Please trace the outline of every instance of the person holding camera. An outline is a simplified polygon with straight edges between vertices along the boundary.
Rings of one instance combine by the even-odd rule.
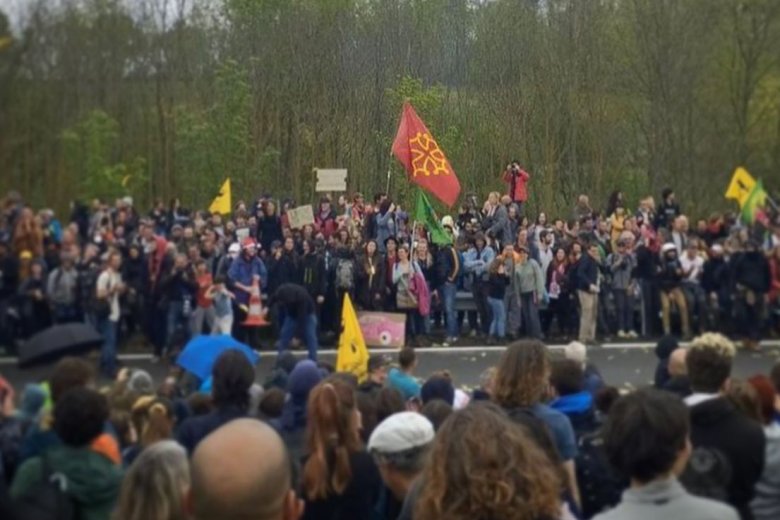
[[[530,175],[521,168],[518,160],[513,160],[506,168],[503,174],[503,180],[508,186],[508,194],[513,203],[517,205],[519,214],[522,214],[522,210],[523,206],[527,200],[528,194],[526,185],[530,179]]]

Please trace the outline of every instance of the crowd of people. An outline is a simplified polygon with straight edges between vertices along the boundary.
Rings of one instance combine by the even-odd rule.
[[[314,222],[293,230],[286,212],[295,205],[290,199],[278,203],[266,194],[250,203],[239,202],[230,216],[185,209],[176,198],[167,207],[159,201],[149,213],[138,212],[130,198],[73,205],[68,221],[62,223],[50,209],[35,211],[14,191],[5,198],[0,226],[0,343],[13,348],[16,339],[28,337],[54,323],[86,320],[105,336],[102,365],[105,375],[114,377],[116,344],[142,334],[158,358],[174,353],[193,335],[204,333],[230,334],[258,349],[269,336],[285,349],[296,335],[305,342],[314,360],[319,343],[338,336],[342,297],[348,293],[359,310],[406,313],[407,345],[454,344],[469,336],[482,343],[500,343],[523,337],[582,341],[588,345],[612,338],[656,337],[673,332],[683,337],[714,330],[742,340],[754,350],[764,335],[777,333],[780,320],[780,219],[759,228],[742,224],[734,215],[716,213],[691,223],[670,188],[663,190],[660,204],[645,196],[633,212],[620,190],[611,194],[604,210],[593,209],[587,196],[580,194],[570,214],[553,218],[542,212],[532,218],[526,214],[529,176],[515,164],[507,167],[508,195],[492,192],[483,203],[469,194],[455,214],[440,218],[444,237],[420,224],[382,192],[368,201],[359,193],[334,199],[324,195],[314,209]],[[266,296],[273,332],[267,335],[246,320],[255,283]]]
[[[769,371],[740,381],[731,375],[736,346],[720,333],[704,333],[683,348],[672,335],[663,337],[656,347],[658,362],[654,387],[620,393],[588,358],[588,347],[575,341],[555,355],[539,340],[519,340],[506,347],[496,365],[484,371],[478,389],[461,389],[450,372],[440,371],[418,378],[416,349],[404,346],[394,360],[378,355],[370,356],[366,380],[285,351],[261,385],[248,356],[239,350],[223,351],[211,369],[211,392],[203,393],[191,375],[172,368],[164,380],[155,382],[146,371],[121,369],[115,381],[100,386],[92,364],[81,358],[60,359],[46,379],[15,388],[0,377],[0,517],[9,520],[309,520],[472,520],[476,518],[547,520],[641,520],[645,519],[774,520],[780,516],[780,362]]]

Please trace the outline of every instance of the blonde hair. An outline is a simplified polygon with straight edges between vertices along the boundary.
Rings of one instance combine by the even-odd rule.
[[[190,485],[190,474],[186,450],[173,440],[159,442],[144,449],[130,467],[124,477],[116,510],[112,516],[113,520],[187,520],[187,515],[184,509],[184,497]]]
[[[170,439],[173,434],[174,419],[172,411],[171,404],[166,400],[152,396],[145,396],[138,399],[132,407],[132,420],[138,434],[140,443],[144,447],[149,446],[159,441]]]
[[[720,333],[708,332],[694,338],[688,349],[691,350],[705,350],[703,349],[713,350],[725,357],[733,359],[736,354],[736,348],[733,342]]]

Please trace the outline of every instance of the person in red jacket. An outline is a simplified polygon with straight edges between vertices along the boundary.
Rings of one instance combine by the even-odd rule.
[[[503,180],[508,186],[508,194],[512,200],[518,207],[518,214],[522,214],[522,210],[523,206],[527,200],[528,194],[526,185],[530,179],[530,175],[521,168],[518,160],[513,160],[507,167],[503,174]]]

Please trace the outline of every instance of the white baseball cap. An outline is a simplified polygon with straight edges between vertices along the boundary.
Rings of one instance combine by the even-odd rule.
[[[374,429],[368,443],[368,451],[383,454],[391,454],[403,452],[426,445],[432,442],[435,435],[432,423],[421,414],[413,412],[399,412],[388,417]]]

